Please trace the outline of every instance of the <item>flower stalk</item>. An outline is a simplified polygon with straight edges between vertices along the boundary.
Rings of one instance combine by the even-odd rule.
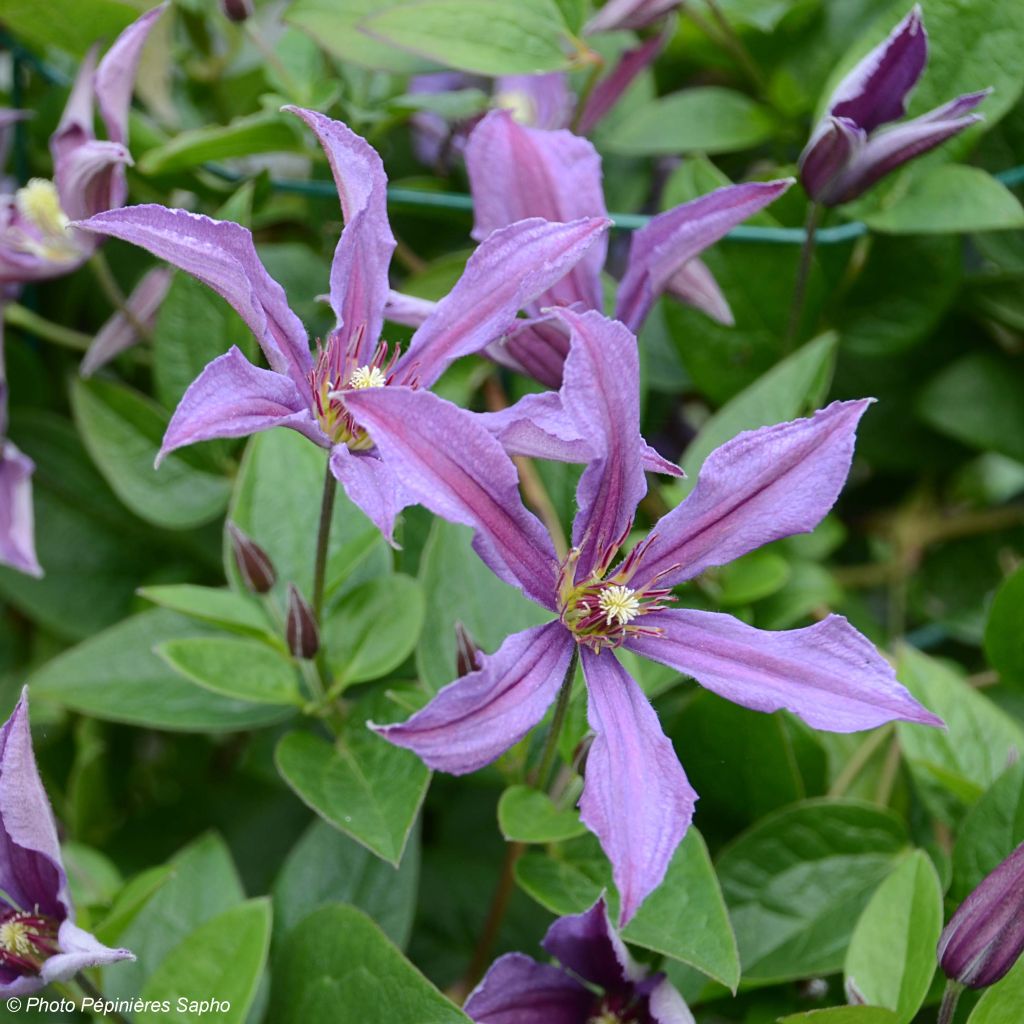
[[[805,237],[801,247],[800,256],[783,348],[784,354],[789,354],[797,345],[804,316],[807,289],[816,245],[816,235],[822,219],[824,208],[818,202],[810,202],[804,226]]]
[[[937,1019],[937,1024],[952,1024],[963,987],[955,981],[949,980],[944,991]]]

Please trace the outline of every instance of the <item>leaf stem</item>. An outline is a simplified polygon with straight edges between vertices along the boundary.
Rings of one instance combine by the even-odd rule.
[[[783,345],[783,354],[789,354],[797,344],[803,319],[807,288],[816,244],[816,236],[823,214],[823,208],[819,203],[811,202],[808,207],[804,228],[805,237],[801,247],[799,263],[790,310],[788,323]]]
[[[106,259],[101,250],[96,250],[89,259],[89,265],[101,288],[111,305],[123,315],[131,325],[132,329],[143,339],[148,342],[152,342],[152,332],[149,327],[140,321],[131,310],[128,304],[128,300],[117,281]]]
[[[84,995],[94,1001],[94,1008],[106,1018],[120,1024],[132,1024],[131,1019],[113,1009],[105,1009],[107,1003],[112,1002],[81,972],[74,976],[74,981]]]
[[[704,0],[721,35],[721,41],[725,47],[729,51],[748,77],[753,85],[763,94],[767,89],[764,77],[738,32],[728,20],[716,0]]]
[[[41,339],[77,351],[86,351],[93,339],[88,335],[71,328],[55,323],[37,314],[17,303],[9,303],[3,306],[3,319],[5,323],[35,335]]]
[[[894,729],[891,723],[872,731],[854,752],[828,791],[828,796],[834,798],[843,796],[874,755],[893,733]]]
[[[937,1024],[952,1024],[957,1006],[963,987],[951,978],[947,982],[937,1020]]]
[[[337,488],[337,481],[331,471],[330,460],[328,455],[325,473],[317,537],[312,600],[312,606],[318,628],[322,634],[326,573],[331,528]],[[324,646],[322,644],[315,657],[315,665],[323,691],[329,691],[330,677]]]

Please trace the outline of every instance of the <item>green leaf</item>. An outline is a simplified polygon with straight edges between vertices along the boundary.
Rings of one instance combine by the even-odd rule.
[[[1003,979],[985,991],[968,1019],[967,1024],[1020,1024],[1021,1006],[1024,1006],[1024,958],[1021,958]]]
[[[278,770],[290,787],[313,811],[388,862],[397,867],[429,783],[430,772],[417,756],[384,740],[367,727],[367,721],[385,722],[394,710],[381,695],[375,695],[351,707],[342,735],[332,744],[308,732],[292,732],[282,738],[274,754]]]
[[[1000,587],[992,604],[986,626],[984,643],[986,656],[1005,682],[1024,683],[1024,566],[1016,570]]]
[[[779,1024],[898,1024],[898,1018],[892,1011],[882,1008],[867,1006],[846,1006],[816,1010],[790,1015],[779,1019]]]
[[[364,20],[361,27],[372,36],[433,61],[458,70],[492,76],[541,73],[567,69],[570,64],[565,24],[554,0],[520,0],[514,5],[498,0],[415,0],[385,10]]]
[[[274,884],[273,893],[275,912],[275,943],[280,943],[308,914],[329,903],[350,903],[366,912],[398,946],[404,947],[410,938],[416,905],[420,857],[418,836],[408,841],[398,869],[386,863],[321,819],[315,819],[288,855]]]
[[[170,1003],[171,1012],[144,1011],[135,1016],[142,1024],[172,1021],[181,1023],[206,1021],[212,1012],[224,1024],[243,1024],[253,1003],[266,962],[269,947],[271,926],[271,904],[268,898],[258,898],[235,906],[204,923],[168,954],[142,990],[142,999]],[[229,1008],[213,1010],[209,1002],[213,999]]]
[[[389,1024],[468,1024],[469,1019],[421,975],[370,919],[355,907],[334,905],[319,909],[291,931],[282,948],[275,969],[272,1001],[268,1018],[279,1024],[336,1024],[341,1006],[346,1018],[356,1021],[385,1021]]]
[[[866,215],[864,219],[874,230],[896,234],[919,234],[993,231],[1024,227],[1024,208],[1011,191],[982,169],[963,165],[945,164],[926,168],[910,175],[905,190],[889,197],[881,210]]]
[[[926,854],[918,850],[905,860],[879,887],[859,919],[852,935],[844,967],[847,984],[871,1005],[894,1010],[901,1024],[909,1024],[924,1001],[936,969],[935,951],[943,923],[942,891],[934,866]]]
[[[122,933],[159,889],[167,882],[174,869],[174,864],[163,864],[144,871],[130,879],[118,893],[109,912],[93,930],[98,940],[107,945],[116,945]]]
[[[939,432],[980,449],[995,451],[1024,462],[1024,404],[1019,400],[1024,386],[1024,374],[1016,361],[989,352],[976,352],[964,356],[947,366],[928,382],[919,397],[918,411],[923,420]]]
[[[281,708],[235,700],[205,690],[181,678],[152,652],[158,643],[205,634],[207,629],[174,613],[156,610],[135,615],[58,655],[28,678],[33,696],[108,721],[186,732],[221,732],[246,730],[278,721],[285,715]]]
[[[708,86],[686,89],[644,105],[634,117],[621,124],[617,131],[603,140],[610,150],[629,155],[675,154],[698,151],[707,154],[728,153],[752,148],[772,136],[775,126],[772,116],[767,109],[738,92],[717,86]]]
[[[80,56],[99,39],[111,40],[140,14],[139,5],[122,0],[53,0],[42,6],[34,0],[5,0],[3,7],[3,19],[5,28],[30,46],[44,49],[51,44]]]
[[[204,622],[247,635],[272,639],[271,625],[259,604],[248,595],[243,595],[224,588],[205,587],[189,584],[175,584],[144,587],[138,591],[140,596],[161,607]]]
[[[416,659],[420,679],[434,691],[456,678],[456,646],[455,623],[462,622],[480,649],[492,653],[510,633],[544,622],[551,615],[523,596],[521,592],[498,579],[471,548],[471,529],[436,518],[420,560],[419,578],[425,593],[430,595]]]
[[[403,663],[414,650],[422,628],[426,604],[422,588],[416,579],[399,573],[367,581],[344,596],[324,623],[321,638],[337,685],[343,686],[383,677]]]
[[[769,815],[726,847],[718,861],[718,875],[737,937],[745,980],[778,982],[837,972],[841,967],[852,930],[873,889],[888,873],[908,842],[902,822],[896,816],[873,805],[855,801],[817,799],[795,804]]]
[[[572,809],[559,810],[547,794],[524,785],[517,785],[505,789],[498,803],[498,819],[499,827],[506,840],[528,843],[542,843],[557,842],[584,834],[588,830],[580,821],[578,813]]]
[[[974,803],[1002,772],[1013,754],[1024,749],[1024,732],[1018,724],[986,697],[968,684],[961,673],[943,663],[907,646],[898,655],[898,678],[920,702],[945,720],[946,730],[897,723],[901,748],[933,812],[951,822],[955,820],[961,805]]]
[[[296,667],[290,658],[258,640],[215,636],[171,640],[157,646],[156,651],[175,671],[198,685],[215,693],[240,700],[279,705],[303,705],[304,699],[297,684]]]
[[[725,606],[743,605],[766,598],[783,587],[790,576],[790,565],[782,555],[774,551],[758,550],[745,555],[722,567],[715,573],[714,582],[720,589],[718,597],[720,603]]]
[[[169,418],[163,410],[148,398],[116,382],[102,379],[84,380],[76,379],[70,392],[76,422],[89,453],[111,487],[128,508],[147,521],[171,529],[188,529],[210,521],[224,510],[230,491],[230,483],[194,453],[171,453],[158,470],[153,467]]]
[[[305,146],[295,118],[276,113],[258,113],[236,118],[226,125],[210,125],[177,133],[167,142],[146,152],[137,164],[139,172],[147,176],[167,174],[197,167],[205,162],[270,152],[302,152]]]

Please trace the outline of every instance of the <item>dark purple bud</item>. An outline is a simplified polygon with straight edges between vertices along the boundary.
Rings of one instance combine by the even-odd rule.
[[[315,657],[320,648],[319,629],[313,609],[293,584],[288,584],[286,633],[287,645],[293,656],[307,660]]]
[[[829,116],[825,118],[815,130],[800,157],[799,165],[800,180],[809,196],[817,202],[828,202],[830,187],[867,140],[866,132],[849,119]]]
[[[243,22],[254,13],[254,8],[252,0],[221,0],[221,4],[222,10],[226,17],[235,22]]]
[[[277,578],[276,570],[269,556],[257,543],[232,522],[228,521],[227,527],[235,563],[245,585],[250,592],[257,594],[264,594],[271,590]]]
[[[982,880],[953,916],[941,935],[937,952],[940,965],[947,977],[971,988],[980,989],[993,985],[1006,975],[1024,950],[1024,842],[1011,855]]]
[[[464,625],[460,622],[455,622],[456,642],[457,676],[461,677],[480,668],[479,655],[479,649],[471,635]]]

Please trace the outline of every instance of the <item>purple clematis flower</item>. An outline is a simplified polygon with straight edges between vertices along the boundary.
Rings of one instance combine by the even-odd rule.
[[[477,1024],[693,1024],[694,1018],[680,995],[662,972],[649,975],[635,962],[613,928],[603,898],[582,914],[559,918],[548,931],[541,945],[561,966],[542,963],[515,952],[498,958],[464,1005],[465,1012]]]
[[[869,401],[836,403],[810,417],[742,434],[710,454],[689,497],[656,524],[648,537],[617,562],[645,489],[640,432],[636,341],[625,327],[596,313],[556,312],[571,331],[572,342],[565,368],[564,415],[576,418],[578,436],[589,438],[592,456],[579,482],[571,552],[561,563],[543,526],[521,503],[515,466],[482,419],[424,392],[398,387],[354,395],[350,404],[410,493],[437,515],[475,528],[475,551],[496,574],[556,616],[550,622],[511,635],[481,666],[443,689],[428,705],[405,722],[377,728],[393,743],[413,750],[433,768],[461,775],[482,768],[524,737],[546,715],[578,651],[588,691],[588,720],[597,736],[588,754],[581,819],[598,837],[611,862],[625,922],[660,881],[691,819],[696,798],[648,700],[615,655],[618,647],[666,664],[737,704],[763,711],[790,710],[813,727],[842,732],[866,729],[894,719],[940,724],[898,683],[888,662],[840,615],[802,629],[766,633],[725,614],[670,608],[672,587],[781,537],[813,529],[833,505],[849,471],[857,423]]]
[[[103,213],[76,226],[137,244],[195,276],[219,293],[238,311],[260,343],[272,369],[256,368],[235,348],[211,362],[185,393],[167,428],[159,457],[180,447],[213,438],[238,437],[282,425],[294,429],[331,452],[330,468],[349,496],[389,538],[399,511],[411,502],[399,475],[392,471],[346,401],[360,390],[395,385],[429,388],[454,359],[479,350],[511,326],[519,312],[569,271],[606,229],[608,221],[593,217],[555,225],[534,217],[496,231],[479,246],[450,294],[433,307],[402,356],[379,339],[389,290],[387,270],[395,243],[386,216],[386,174],[377,152],[343,124],[309,110],[288,107],[312,128],[327,154],[340,195],[345,222],[330,272],[330,300],[338,324],[312,358],[305,329],[287,304],[285,294],[259,261],[251,234],[239,225],[153,204]]]
[[[600,157],[591,142],[566,130],[548,131],[522,126],[508,111],[495,111],[487,115],[470,136],[465,158],[474,199],[476,239],[527,215],[562,221],[583,216],[606,216]],[[627,268],[618,290],[614,315],[635,333],[639,331],[659,295],[665,291],[723,323],[733,323],[730,308],[699,253],[722,238],[729,230],[769,204],[789,188],[792,178],[775,181],[728,186],[660,214],[632,236]],[[568,345],[567,335],[557,322],[541,314],[542,308],[556,306],[601,310],[603,306],[601,275],[607,248],[605,244],[593,247],[573,271],[537,300],[529,311],[535,322],[519,328],[490,347],[487,353],[498,361],[530,374],[548,386],[558,386]]]
[[[94,250],[99,240],[70,228],[70,222],[123,205],[127,192],[125,167],[132,162],[127,146],[129,110],[134,79],[145,40],[167,5],[161,5],[146,12],[122,32],[97,66],[95,48],[84,58],[60,121],[50,140],[54,179],[34,178],[17,191],[0,195],[0,284],[19,284],[62,276],[78,268]],[[96,140],[93,127],[95,105],[106,128],[107,140]]]
[[[928,46],[920,5],[915,5],[884,42],[869,53],[840,83],[830,98],[827,114],[813,132],[799,160],[801,182],[812,199],[828,207],[855,200],[886,174],[932,149],[983,118],[971,112],[992,90],[965,94],[925,114],[891,127],[885,127],[905,114],[907,98],[921,76],[927,62]]]
[[[41,781],[32,749],[26,689],[9,720],[0,729],[0,999],[33,992],[53,982],[67,980],[83,969],[135,958],[128,950],[108,948],[74,923],[74,912],[52,812]]]

